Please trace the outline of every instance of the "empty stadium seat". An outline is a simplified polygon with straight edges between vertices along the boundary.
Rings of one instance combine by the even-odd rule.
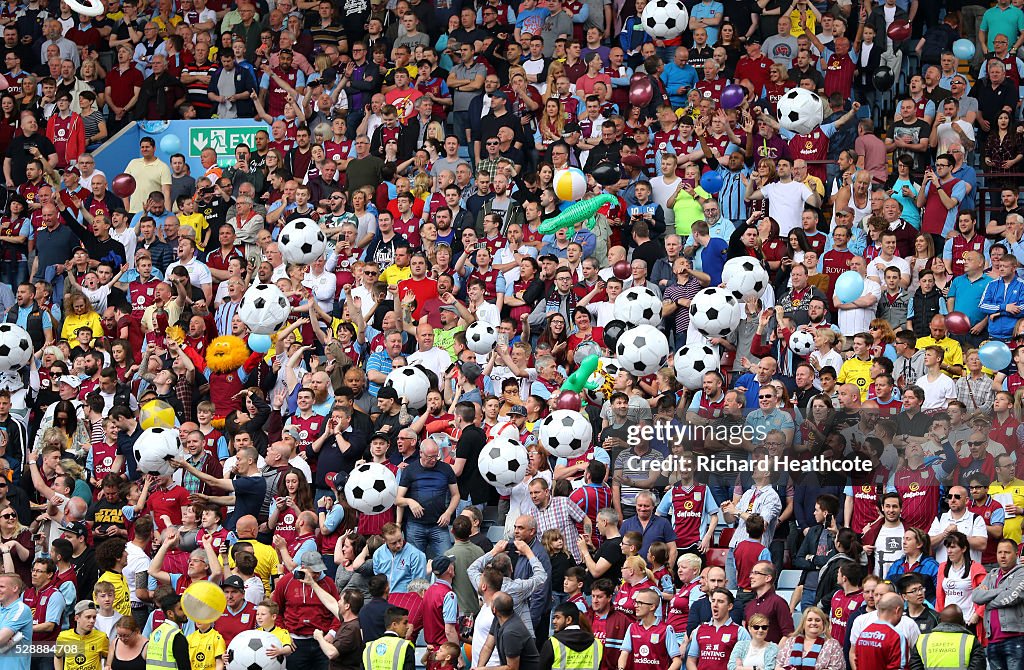
[[[793,590],[800,584],[802,573],[800,570],[782,570],[778,577],[776,585],[777,590]]]
[[[729,549],[719,547],[710,549],[707,555],[707,566],[712,567],[718,567],[725,568],[726,558]]]

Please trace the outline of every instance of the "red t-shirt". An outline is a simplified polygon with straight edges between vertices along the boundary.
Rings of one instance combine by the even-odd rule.
[[[172,525],[180,525],[182,521],[181,508],[191,504],[188,491],[182,486],[172,484],[168,490],[156,490],[149,494],[144,511],[153,513],[157,532],[162,532],[168,525],[163,517],[168,517]]]

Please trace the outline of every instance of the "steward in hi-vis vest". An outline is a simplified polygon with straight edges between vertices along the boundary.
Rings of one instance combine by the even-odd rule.
[[[963,616],[958,606],[950,605],[943,609],[940,615],[940,623],[929,633],[920,636],[911,651],[906,670],[984,670],[986,666],[985,653],[975,633],[966,627]]]
[[[414,670],[415,664],[415,650],[413,644],[406,639],[409,629],[409,612],[404,608],[392,606],[385,611],[385,622],[386,630],[383,636],[366,643],[364,654],[364,670]]]
[[[555,608],[552,615],[553,634],[540,649],[540,670],[599,670],[604,654],[604,646],[593,634],[583,630],[579,625],[582,614],[575,604],[566,602]]]

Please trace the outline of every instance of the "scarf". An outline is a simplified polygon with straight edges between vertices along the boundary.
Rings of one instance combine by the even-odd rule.
[[[804,654],[804,636],[799,636],[794,639],[787,665],[791,667],[798,668],[804,667],[809,668],[815,667],[817,659],[822,649],[822,641],[819,637],[812,646],[808,649],[806,654]]]

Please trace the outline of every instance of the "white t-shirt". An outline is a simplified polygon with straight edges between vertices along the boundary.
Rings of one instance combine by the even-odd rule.
[[[961,612],[968,613],[972,611],[974,606],[972,599],[973,587],[969,575],[963,575],[964,569],[958,570],[950,565],[949,570],[949,576],[944,577],[940,574],[938,588],[945,594],[945,605],[954,604],[961,608]]]
[[[407,357],[408,364],[419,364],[435,373],[439,379],[443,378],[445,373],[452,364],[452,360],[448,352],[435,346],[425,352],[418,350]]]
[[[875,318],[877,301],[881,294],[881,284],[871,281],[865,281],[861,298],[872,294],[877,299],[871,306],[845,310],[838,310],[838,316],[837,323],[843,335],[849,337],[861,332],[868,332],[871,320]]]
[[[764,196],[769,199],[769,216],[779,223],[780,236],[786,237],[791,230],[800,227],[802,214],[806,200],[813,194],[805,184],[794,181],[784,183],[778,182],[767,184],[759,189]]]
[[[894,563],[904,556],[902,542],[905,531],[904,527],[902,523],[891,529],[883,524],[880,530],[875,543],[875,563],[874,574],[882,578],[886,577],[888,571]]]
[[[870,611],[856,618],[853,622],[850,632],[850,638],[851,648],[855,647],[858,640],[865,629],[870,625],[878,622],[879,620],[877,611]],[[907,643],[909,649],[914,647],[918,638],[921,633],[919,626],[904,613],[899,623],[895,627]]]
[[[920,376],[915,383],[924,391],[925,395],[922,411],[945,409],[950,401],[957,399],[957,394],[955,384],[951,378],[941,373],[935,381],[929,381],[927,375]]]
[[[174,268],[181,266],[187,270],[191,284],[197,288],[201,288],[205,285],[212,285],[212,276],[207,266],[196,258],[194,258],[184,265],[178,261],[171,263],[167,268],[164,276],[169,277]]]
[[[133,543],[128,543],[126,550],[128,557],[127,563],[122,572],[127,584],[131,603],[135,604],[142,603],[136,594],[136,578],[139,573],[148,572],[151,560],[144,550]]]
[[[597,321],[596,326],[603,328],[610,321],[614,319],[614,303],[607,301],[590,302],[586,307],[588,311]]]
[[[887,261],[879,256],[872,260],[868,266],[866,272],[867,278],[875,280],[880,284],[884,283],[884,275],[886,268],[895,266],[900,269],[901,275],[911,276],[911,272],[909,264],[905,259],[894,256],[891,260]]]
[[[939,535],[951,524],[956,524],[957,530],[969,538],[974,537],[987,537],[987,530],[985,522],[981,516],[967,510],[959,519],[953,519],[952,512],[948,511],[933,521],[929,530],[929,535]],[[947,559],[947,550],[940,541],[935,548],[935,558],[940,564]],[[971,557],[973,561],[980,562],[982,552],[971,548]]]
[[[665,177],[662,175],[650,180],[652,191],[652,200],[664,208],[667,215],[672,209],[668,207],[668,200],[677,189],[682,179],[676,176],[672,181],[666,182]]]

